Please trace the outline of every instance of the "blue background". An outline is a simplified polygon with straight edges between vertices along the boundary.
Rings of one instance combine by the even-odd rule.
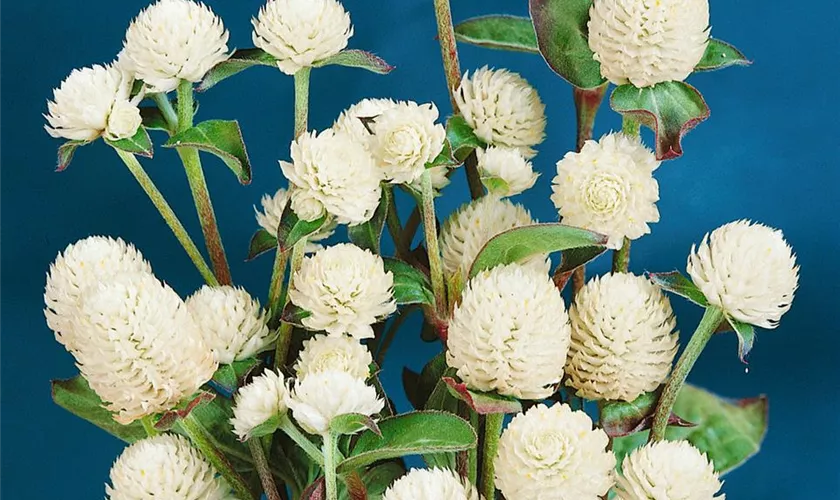
[[[633,271],[683,269],[690,245],[720,224],[745,216],[783,229],[797,252],[803,273],[795,304],[777,331],[760,331],[748,374],[737,358],[734,336],[716,337],[691,376],[692,381],[727,396],[744,397],[766,393],[771,397],[770,428],[762,453],[726,478],[724,490],[731,498],[797,499],[839,498],[840,470],[838,463],[838,327],[828,314],[837,310],[839,234],[837,210],[839,146],[836,137],[836,87],[840,46],[837,42],[838,8],[835,1],[785,2],[712,1],[712,35],[735,44],[756,61],[754,66],[692,76],[691,82],[704,93],[713,114],[685,139],[686,157],[664,164],[659,171],[662,221],[633,246]],[[64,245],[91,234],[118,235],[138,245],[159,275],[185,296],[200,285],[200,278],[154,209],[114,154],[101,143],[80,150],[67,172],[53,173],[56,142],[42,130],[46,99],[72,68],[110,61],[120,48],[124,29],[146,1],[6,1],[2,18],[2,493],[12,499],[101,498],[111,463],[123,447],[121,443],[52,404],[48,379],[74,376],[72,358],[52,338],[41,313],[44,276],[50,262]],[[254,184],[243,188],[215,158],[204,162],[236,281],[264,297],[272,259],[243,262],[248,241],[256,226],[251,205],[283,183],[276,161],[287,157],[292,131],[292,79],[265,67],[245,72],[201,97],[200,118],[239,118],[255,170]],[[444,114],[449,110],[430,0],[346,1],[356,29],[349,47],[370,49],[398,67],[389,77],[343,68],[318,69],[313,76],[311,126],[326,128],[343,108],[365,97],[391,97],[436,102]],[[556,219],[549,197],[554,162],[574,146],[574,117],[570,89],[535,55],[503,53],[462,46],[462,66],[467,69],[489,64],[519,71],[537,87],[548,107],[548,137],[534,163],[543,175],[537,186],[522,199],[543,222]],[[154,162],[143,161],[193,235],[200,235],[180,164],[172,152],[158,147]],[[406,408],[399,379],[403,364],[419,369],[437,347],[422,343],[415,332],[403,330],[384,369],[387,389]],[[259,0],[209,1],[231,32],[231,46],[251,47],[249,18],[260,8]],[[527,15],[526,1],[455,1],[455,20],[496,11]],[[699,310],[674,299],[682,332],[690,332],[699,318]],[[447,214],[467,197],[460,173],[439,210]],[[598,135],[620,126],[616,115],[605,108],[597,124]]]

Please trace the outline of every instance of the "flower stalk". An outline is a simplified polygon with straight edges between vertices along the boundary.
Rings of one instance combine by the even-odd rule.
[[[498,451],[499,441],[503,425],[504,417],[504,413],[493,413],[485,415],[484,436],[482,447],[481,482],[480,492],[485,499],[495,499],[495,459]]]
[[[249,439],[248,446],[261,481],[262,486],[268,500],[281,500],[281,497],[271,472],[265,452],[259,439]]]
[[[302,450],[312,459],[315,464],[323,467],[325,460],[323,452],[309,440],[292,421],[289,416],[286,414],[281,417],[278,427]]]
[[[631,244],[631,240],[625,237],[621,248],[613,252],[612,273],[624,273],[628,272],[629,268]],[[622,132],[626,135],[632,137],[638,137],[640,133],[640,123],[632,118],[625,115],[622,120]]]
[[[429,259],[432,288],[436,302],[436,311],[439,318],[445,318],[448,311],[442,262],[438,237],[434,200],[434,192],[430,172],[428,168],[423,174],[422,179],[423,222],[428,255]]]
[[[288,301],[288,290],[291,288],[295,274],[301,266],[304,256],[307,239],[305,236],[293,246],[291,253],[291,265],[286,291],[276,299],[276,309],[273,309],[272,318],[275,320],[279,319],[285,306]],[[279,333],[275,352],[274,365],[275,369],[282,368],[285,364],[289,351],[294,325],[290,323],[280,320]],[[281,252],[288,255],[288,251]],[[282,282],[282,273],[279,278]],[[279,248],[277,253],[281,253]]]
[[[323,444],[324,466],[325,477],[326,495],[327,500],[338,500],[336,468],[338,449],[338,434],[334,432],[329,432],[323,436]]]

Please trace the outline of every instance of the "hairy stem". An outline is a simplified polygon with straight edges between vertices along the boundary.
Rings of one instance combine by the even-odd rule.
[[[309,97],[309,90],[311,67],[303,67],[294,74],[294,87],[295,91],[294,112],[294,134],[296,138],[307,131],[308,121]]]
[[[268,461],[259,438],[248,439],[248,446],[254,461],[255,466],[259,475],[267,500],[281,500],[281,497],[271,472]]]
[[[613,252],[612,273],[626,273],[629,269],[629,265],[631,244],[631,240],[625,237],[621,248]]]
[[[484,437],[482,447],[481,484],[480,491],[485,499],[495,499],[495,460],[504,419],[504,414],[500,413],[494,413],[485,415],[485,420]]]
[[[327,500],[338,500],[336,467],[337,463],[337,443],[339,435],[334,432],[329,432],[323,436],[323,445],[324,465],[326,494]]]
[[[278,308],[276,313],[272,318],[279,319],[288,300],[288,290],[291,289],[295,274],[301,266],[304,257],[307,240],[305,236],[295,244],[291,252],[291,265],[286,293],[281,295],[278,300]],[[284,367],[289,351],[294,325],[290,323],[281,321],[275,352],[274,367],[277,369]]]
[[[467,474],[469,482],[474,485],[477,484],[478,478],[478,450],[476,446],[468,450],[468,467]],[[480,418],[478,413],[471,408],[467,407],[470,423],[478,436],[480,433]]]
[[[394,242],[396,256],[401,259],[405,260],[410,250],[404,243],[403,236],[403,228],[397,212],[396,203],[392,187],[389,185],[382,188],[390,190],[389,202],[386,215],[386,223],[388,231]]]
[[[305,436],[301,431],[291,420],[287,413],[280,418],[279,428],[302,450],[319,466],[324,466],[324,457],[322,451]]]
[[[427,250],[429,258],[432,287],[436,302],[436,310],[439,318],[445,318],[447,314],[446,294],[442,263],[438,238],[434,199],[434,193],[429,169],[422,176],[423,221]]]
[[[168,126],[170,135],[177,130],[178,124],[178,116],[166,93],[155,93],[150,95],[151,98],[156,104]]]

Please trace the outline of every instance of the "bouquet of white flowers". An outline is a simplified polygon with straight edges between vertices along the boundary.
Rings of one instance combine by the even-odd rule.
[[[55,402],[130,444],[113,465],[105,495],[111,499],[351,499],[545,499],[704,500],[722,497],[720,476],[756,453],[766,430],[766,398],[728,401],[684,382],[714,333],[735,332],[743,361],[752,347],[756,327],[774,328],[790,307],[799,280],[795,257],[780,231],[742,219],[711,231],[688,253],[687,277],[679,272],[632,274],[629,246],[659,220],[657,168],[682,154],[681,136],[710,115],[701,94],[683,81],[690,73],[749,63],[735,47],[710,37],[708,0],[530,0],[530,18],[490,15],[453,25],[448,0],[433,0],[453,115],[442,120],[436,104],[368,98],[343,111],[326,131],[307,130],[311,70],[332,64],[386,74],[394,68],[369,52],[346,48],[354,30],[349,15],[337,0],[268,0],[253,20],[253,48],[229,51],[227,28],[208,6],[191,0],[158,0],[133,20],[115,62],[74,70],[48,101],[47,133],[61,139],[58,170],[65,170],[77,149],[101,138],[126,164],[207,283],[185,300],[160,279],[138,249],[123,240],[95,235],[69,245],[49,268],[44,298],[47,323],[78,365],[79,377],[52,383]],[[294,136],[287,159],[278,163],[289,185],[263,197],[248,256],[274,255],[266,306],[233,284],[199,153],[215,155],[246,185],[253,174],[238,122],[214,119],[196,123],[195,90],[202,92],[253,66],[273,67],[295,79]],[[577,150],[558,159],[552,197],[560,222],[537,223],[526,208],[507,199],[531,188],[539,180],[531,162],[545,136],[546,111],[536,89],[515,72],[485,67],[461,74],[456,42],[538,54],[571,85],[578,117]],[[416,411],[397,414],[379,382],[379,368],[395,335],[414,311],[423,313],[422,337],[442,347],[421,372],[403,371],[404,391]],[[176,149],[187,174],[210,264],[138,160],[154,153],[150,130],[167,134],[163,147]],[[674,366],[679,339],[669,293],[690,300],[706,312]],[[472,199],[439,224],[435,203],[459,169],[466,173]],[[610,106],[624,117],[622,131],[592,139],[593,123],[611,81]],[[610,250],[613,272],[586,280],[585,265]],[[401,221],[394,202],[397,191],[415,206],[410,218]],[[649,150],[639,136],[641,124],[654,130],[655,147]],[[325,246],[339,225],[345,226],[349,242]],[[408,455],[421,455],[428,468],[405,470]],[[382,255],[384,233],[392,240],[396,256]]]

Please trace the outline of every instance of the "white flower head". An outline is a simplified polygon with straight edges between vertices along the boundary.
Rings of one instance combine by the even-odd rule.
[[[420,105],[410,101],[398,103],[395,107],[383,111],[373,122],[372,128],[373,132],[371,150],[378,165],[383,171],[384,178],[394,184],[410,184],[419,178],[424,172],[427,164],[440,154],[446,137],[445,127],[436,122],[439,115],[437,107],[432,103]]]
[[[722,485],[712,463],[706,456],[686,441],[662,441],[648,444],[635,450],[623,459],[622,474],[617,478],[616,496],[617,500],[645,500],[653,498],[667,500],[725,500],[725,494],[717,495]]]
[[[243,289],[230,286],[222,286],[212,287],[205,285],[186,300],[186,305],[199,327],[207,347],[213,350],[219,364],[228,364],[249,358],[270,348],[276,339],[278,333],[269,331],[265,314],[258,300],[254,299]]]
[[[284,73],[292,75],[302,68],[311,66],[316,62],[337,54],[346,47],[349,39],[353,34],[350,17],[338,0],[269,0],[261,9],[257,17],[252,22],[254,29],[252,38],[255,45],[276,58],[278,67]]]
[[[267,370],[237,391],[233,408],[233,417],[230,421],[233,427],[234,433],[242,440],[248,439],[251,432],[257,427],[273,417],[281,415],[287,411],[286,399],[287,391],[283,376],[271,370]]]
[[[228,484],[189,442],[186,438],[173,434],[165,434],[138,441],[126,448],[112,466],[110,473],[111,485],[106,485],[106,495],[109,500],[145,500],[152,498],[187,500],[236,500]]]
[[[659,222],[659,213],[655,204],[659,199],[658,184],[652,173],[661,163],[655,159],[654,154],[641,143],[640,139],[630,137],[622,133],[613,133],[604,136],[598,141],[587,141],[580,152],[569,152],[557,164],[557,174],[553,181],[553,194],[551,198],[565,224],[598,232],[609,237],[607,246],[612,249],[622,248],[625,237],[634,240],[650,232],[649,223]]]
[[[371,416],[381,411],[384,406],[384,401],[378,397],[375,388],[367,385],[363,379],[357,378],[346,372],[334,370],[328,370],[308,375],[303,379],[297,380],[287,399],[287,405],[290,409],[294,418],[307,433],[323,435],[328,432],[332,419],[343,414],[355,413]]]
[[[441,190],[450,184],[449,173],[450,169],[446,166],[439,166],[426,169],[429,171],[431,179],[431,183],[436,195],[438,195]],[[409,185],[418,192],[422,191],[422,176]]]
[[[637,87],[646,87],[668,81],[682,81],[691,73],[704,54],[709,40],[709,0],[595,0],[590,10],[590,18],[588,24],[588,40],[595,59],[601,63],[601,75],[617,85],[631,83]]]
[[[481,272],[468,282],[460,303],[456,306],[449,323],[447,343],[446,360],[449,366],[457,369],[457,374],[469,387],[482,391],[495,391],[501,394],[524,399],[542,399],[551,395],[562,378],[571,335],[568,316],[560,292],[546,273],[531,266],[509,264]]]
[[[199,328],[183,302],[173,290],[148,273],[124,273],[111,276],[107,281],[91,286],[82,294],[74,324],[74,328],[84,328],[84,338],[78,338],[72,352],[81,373],[109,410],[116,413],[114,420],[125,425],[145,416],[169,410],[194,393],[213,376],[217,366],[214,354],[205,344]]]
[[[57,89],[53,91],[53,100],[48,102],[48,114],[44,115],[48,123],[45,128],[51,137],[71,140],[91,141],[103,135],[110,140],[118,140],[133,136],[142,123],[139,108],[129,100],[133,78],[114,65],[96,66],[73,70]]]
[[[522,149],[524,154],[533,156],[532,147],[542,142],[544,138],[546,122],[545,107],[535,89],[519,75],[504,69],[494,70],[485,66],[475,71],[471,77],[467,71],[455,93],[455,98],[461,114],[479,138],[491,145],[513,147]]]
[[[740,220],[723,225],[704,237],[700,245],[693,248],[688,260],[687,270],[693,281],[711,304],[721,308],[730,317],[742,322],[769,329],[777,327],[782,315],[790,309],[799,280],[799,268],[796,264],[796,258],[780,230],[745,220]]]
[[[477,149],[478,167],[483,182],[489,193],[495,195],[503,197],[508,196],[513,196],[533,187],[539,175],[533,169],[533,165],[523,155],[519,149],[513,148],[491,146],[485,150]],[[498,180],[503,181],[498,184]]]
[[[290,198],[289,192],[285,189],[281,188],[275,192],[274,196],[266,194],[261,199],[262,212],[254,207],[257,223],[264,229],[276,238],[282,215]],[[328,238],[334,233],[336,225],[333,221],[329,221],[317,231],[307,237],[307,244],[305,248],[305,253],[312,253],[321,249],[323,247],[318,243]]]
[[[399,103],[391,99],[379,98],[370,98],[362,100],[343,111],[334,123],[333,128],[334,130],[347,133],[351,135],[357,143],[364,144],[366,148],[370,149],[372,136],[373,121],[385,111],[398,107]]]
[[[303,347],[294,368],[298,379],[302,379],[309,375],[329,370],[334,370],[346,372],[357,378],[365,380],[370,376],[370,367],[373,362],[371,354],[367,347],[354,338],[345,336],[316,335],[312,338],[303,342]]]
[[[280,161],[281,169],[292,185],[293,192],[292,209],[296,208],[294,197],[305,196],[309,207],[316,201],[341,224],[358,225],[370,219],[379,203],[381,194],[381,173],[369,151],[362,144],[356,143],[349,134],[327,129],[319,134],[312,132],[301,135],[291,145],[291,162]],[[297,214],[306,220],[315,220],[320,214],[308,208],[305,214]]]
[[[319,251],[312,256],[305,258],[300,268],[295,274],[289,294],[291,303],[311,313],[301,321],[307,329],[327,332],[333,335],[347,334],[360,339],[374,337],[372,325],[396,311],[396,304],[393,297],[393,273],[385,271],[382,257],[351,244],[339,244]]]
[[[437,468],[430,469],[413,469],[393,483],[384,493],[382,500],[428,500],[432,499],[449,500],[480,500],[479,493],[475,487],[449,469]]]
[[[148,86],[151,92],[169,92],[176,89],[180,81],[199,82],[211,68],[229,58],[227,43],[229,35],[222,22],[205,4],[188,0],[159,0],[138,14],[126,32],[124,48],[119,57],[120,64],[133,73]]]
[[[82,295],[84,291],[121,274],[143,273],[151,274],[152,270],[150,265],[136,248],[120,239],[98,236],[92,236],[68,245],[64,251],[58,255],[50,267],[46,282],[44,297],[46,307],[44,311],[49,328],[55,333],[55,339],[70,351],[75,350],[80,339],[73,326],[79,309]]]
[[[631,401],[645,392],[653,391],[667,379],[677,349],[678,333],[674,331],[676,322],[669,300],[658,287],[645,277],[621,273],[592,278],[575,297],[574,303],[569,312],[572,330],[572,343],[566,367],[569,385],[577,389],[578,395],[590,400],[616,400]]]
[[[613,475],[615,457],[607,448],[610,439],[602,429],[595,429],[589,416],[584,411],[572,411],[568,405],[556,404],[550,407],[540,404],[514,417],[501,436],[498,452],[495,462],[496,485],[508,500],[528,500],[544,498],[557,498],[581,500],[595,500],[607,494],[614,482]]]

